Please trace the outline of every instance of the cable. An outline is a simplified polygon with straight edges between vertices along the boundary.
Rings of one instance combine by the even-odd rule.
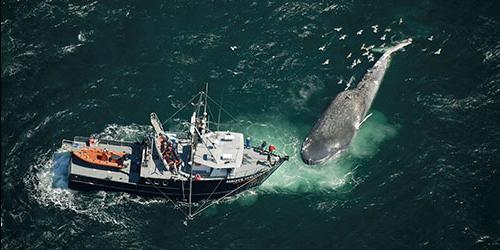
[[[182,110],[189,104],[199,95],[203,92],[199,92],[199,93],[193,96],[185,105],[175,112],[175,113],[162,123],[163,126],[166,123],[176,115]]]
[[[223,111],[228,115],[234,120],[236,120],[236,118],[235,118],[219,104],[209,96],[207,95],[208,98],[214,103]]]

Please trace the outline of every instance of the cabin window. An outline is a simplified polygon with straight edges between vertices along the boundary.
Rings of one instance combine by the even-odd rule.
[[[210,176],[213,177],[223,177],[227,176],[227,169],[218,169],[214,168],[211,172]]]
[[[222,154],[221,159],[222,160],[227,161],[232,159],[232,154]]]

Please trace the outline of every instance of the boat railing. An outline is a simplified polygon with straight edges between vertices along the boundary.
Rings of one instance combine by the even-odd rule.
[[[107,144],[117,146],[130,146],[134,144],[134,142],[126,141],[119,141],[104,139],[99,139],[98,142],[103,144]],[[87,142],[89,139],[89,137],[75,136],[74,139],[74,141],[83,142]]]
[[[255,152],[259,152],[265,155],[269,155],[269,154],[273,156],[280,157],[280,158],[283,157],[279,155],[262,148],[255,146],[251,146],[251,147]]]
[[[74,142],[72,141],[67,139],[63,139],[62,142],[62,144],[71,144]]]
[[[232,178],[237,177],[245,177],[251,175],[256,174],[260,171],[264,171],[263,169],[258,170],[254,169],[248,169],[250,170],[240,171],[236,171],[234,170],[229,173],[228,177]],[[264,170],[266,171],[268,170]]]
[[[175,138],[179,140],[181,140],[190,139],[188,133],[185,131],[166,131],[164,132],[168,135],[169,134],[175,134]]]

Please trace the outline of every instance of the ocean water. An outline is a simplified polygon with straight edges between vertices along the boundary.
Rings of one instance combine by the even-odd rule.
[[[498,249],[500,244],[500,4],[496,1],[140,1],[1,1],[1,249],[77,249],[81,248],[146,249],[262,249]],[[254,142],[267,140],[292,157],[260,187],[238,195],[211,208],[193,221],[186,222],[181,212],[162,199],[149,199],[122,193],[80,192],[67,189],[68,153],[61,150],[61,139],[96,133],[109,138],[128,140],[140,139],[148,128],[149,112],[156,112],[163,121],[204,87],[208,82],[210,95],[232,115],[222,115],[220,128],[240,131],[252,137]],[[414,43],[395,55],[372,107],[373,116],[364,123],[349,150],[343,157],[320,166],[306,166],[299,160],[301,143],[323,110],[339,91],[354,87],[379,56],[384,47],[405,38],[412,38]],[[170,129],[189,116],[188,110],[166,124]],[[374,46],[368,53],[361,48]]]

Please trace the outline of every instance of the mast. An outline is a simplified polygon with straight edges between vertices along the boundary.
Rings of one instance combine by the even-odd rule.
[[[202,123],[202,129],[201,134],[204,134],[207,130],[208,132],[208,117],[207,108],[208,104],[207,100],[208,90],[208,83],[207,81],[204,96],[204,109]]]
[[[197,107],[193,114],[193,116],[191,120],[191,127],[194,128],[194,132],[191,137],[191,146],[190,165],[189,186],[189,199],[188,197],[189,208],[188,219],[192,219],[192,183],[193,179],[192,172],[193,174],[194,157],[196,148],[197,138],[195,138],[199,135],[195,132],[197,131],[196,125],[197,117],[199,110],[201,101],[203,97],[200,93]]]
[[[221,111],[222,107],[220,106],[219,106],[218,118],[217,123],[217,131],[219,131],[220,119],[221,115]],[[222,102],[223,94],[222,96],[221,94],[221,104]]]
[[[203,114],[206,118],[207,116],[207,103],[208,87],[208,83],[206,83],[205,99],[204,102],[204,112]]]

